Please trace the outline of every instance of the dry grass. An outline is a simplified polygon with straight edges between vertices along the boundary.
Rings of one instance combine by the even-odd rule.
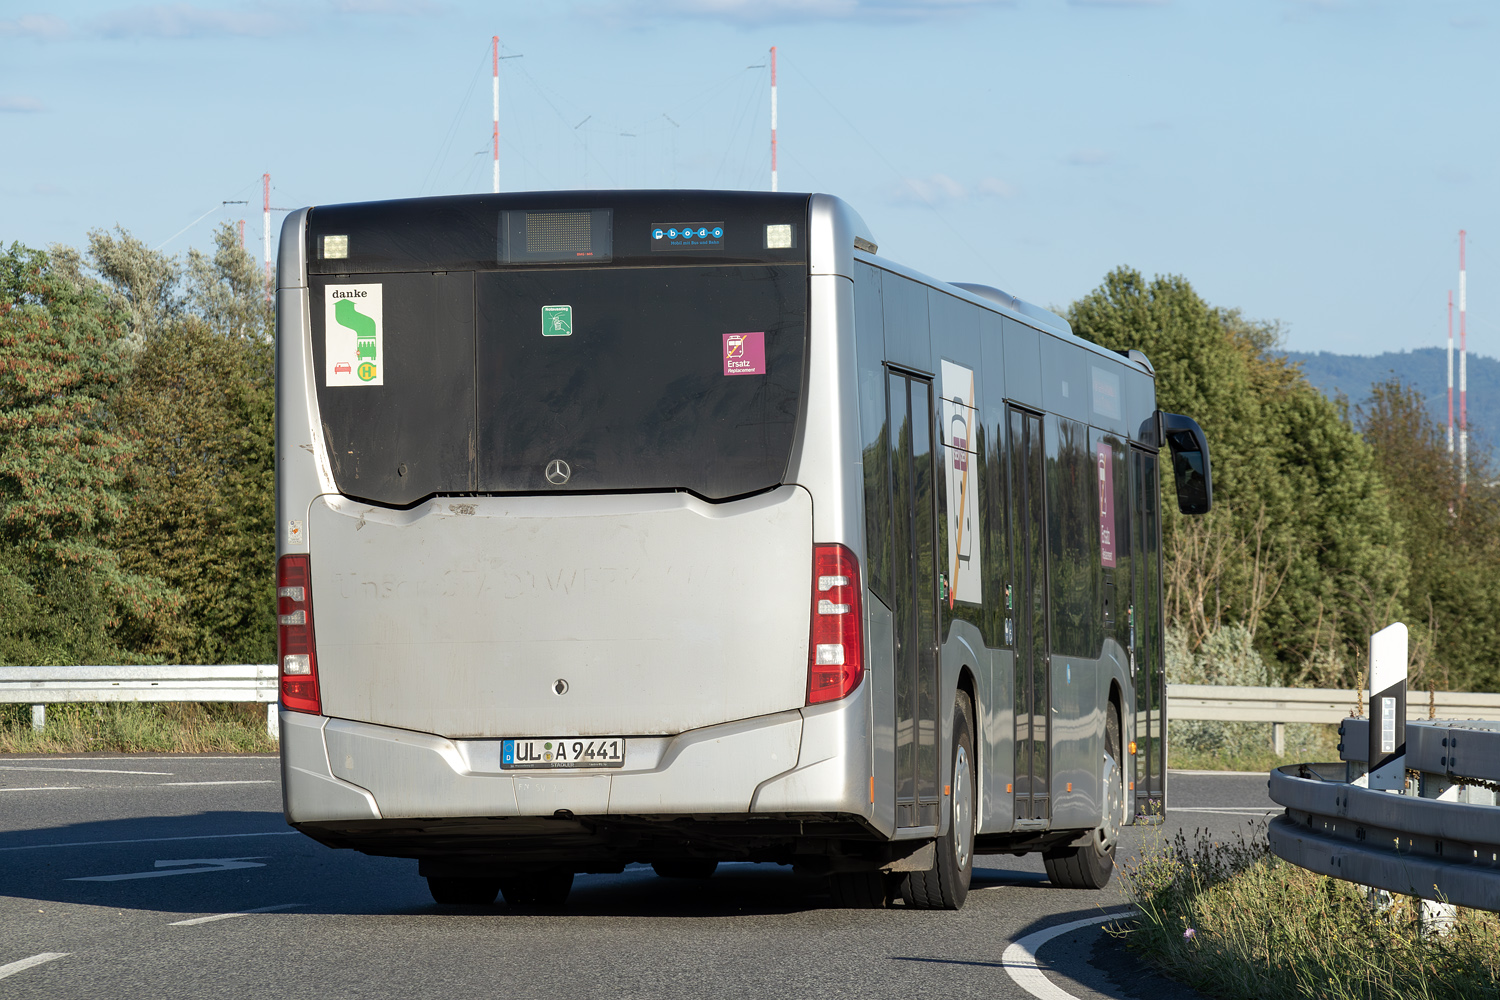
[[[47,705],[45,729],[33,730],[29,705],[0,705],[0,753],[166,752],[275,752],[279,747],[266,731],[266,707],[258,703],[71,703]]]
[[[1142,914],[1116,931],[1166,972],[1209,996],[1226,1000],[1287,1000],[1310,997],[1331,1000],[1470,1000],[1500,996],[1500,918],[1490,913],[1460,909],[1457,924],[1446,937],[1421,937],[1416,902],[1401,897],[1389,911],[1375,912],[1362,888],[1300,869],[1269,854],[1262,824],[1255,824],[1248,840],[1242,833],[1229,842],[1212,840],[1201,830],[1191,843],[1180,832],[1171,844],[1158,844],[1125,870],[1125,884]]]

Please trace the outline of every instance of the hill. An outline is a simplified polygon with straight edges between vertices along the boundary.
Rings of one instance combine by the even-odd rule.
[[[1423,393],[1433,418],[1441,428],[1446,426],[1446,349],[1436,347],[1368,356],[1294,352],[1285,352],[1288,359],[1300,365],[1309,382],[1329,396],[1345,395],[1352,406],[1363,403],[1368,397],[1372,385],[1395,376]],[[1492,452],[1500,430],[1500,360],[1471,353],[1468,357],[1468,418],[1471,448],[1479,447]],[[1458,357],[1455,351],[1455,426],[1458,419],[1457,377]]]

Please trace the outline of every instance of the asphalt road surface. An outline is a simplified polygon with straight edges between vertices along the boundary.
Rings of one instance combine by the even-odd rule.
[[[1187,1000],[1198,995],[1149,972],[1099,926],[1099,917],[1128,909],[1116,881],[1100,892],[1067,891],[1049,885],[1039,857],[980,856],[966,907],[959,912],[834,910],[822,882],[776,866],[724,865],[710,881],[667,880],[638,865],[618,875],[579,875],[564,910],[434,905],[415,863],[328,849],[284,826],[275,757],[93,755],[0,758],[0,997],[94,998],[271,997],[613,998],[618,997],[951,997]],[[1274,812],[1264,776],[1173,772],[1170,820],[1161,830],[1131,829],[1122,848],[1133,854],[1154,837],[1209,827],[1220,837]],[[1025,963],[1016,941],[1038,956],[1029,991],[1007,971]],[[1083,920],[1095,922],[1049,937],[1048,929]]]

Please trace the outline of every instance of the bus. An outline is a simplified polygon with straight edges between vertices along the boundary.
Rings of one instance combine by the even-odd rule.
[[[413,860],[438,904],[561,905],[578,875],[649,864],[663,877],[707,879],[721,862],[774,863],[826,879],[835,906],[961,907],[976,853],[1040,853],[1056,886],[1103,887],[1123,826],[1161,821],[1167,801],[1159,468],[1168,467],[1182,513],[1204,513],[1212,502],[1208,442],[1193,419],[1157,411],[1151,361],[1076,338],[1063,318],[989,286],[936,281],[886,257],[851,206],[831,195],[700,191],[572,191],[462,196],[318,206],[291,213],[283,226],[277,282],[277,505],[281,757],[285,815],[293,827],[327,846]]]

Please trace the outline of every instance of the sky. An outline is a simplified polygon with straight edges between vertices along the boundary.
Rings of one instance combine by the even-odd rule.
[[[1490,105],[1500,90],[1500,6],[1481,0],[500,0],[332,0],[148,3],[0,0],[0,243],[86,245],[89,230],[120,227],[166,253],[210,246],[214,225],[246,219],[246,249],[262,257],[262,173],[270,172],[274,208],[491,190],[491,36],[501,42],[500,170],[504,191],[624,187],[769,188],[770,46],[777,46],[779,189],[837,193],[865,217],[885,256],[944,280],[984,282],[1058,310],[1097,287],[1113,267],[1185,276],[1210,303],[1282,325],[1287,350],[1368,354],[1444,344],[1449,289],[1456,295],[1460,229],[1467,230],[1469,344],[1478,354],[1500,354],[1500,137]],[[282,211],[273,212],[273,254]]]

